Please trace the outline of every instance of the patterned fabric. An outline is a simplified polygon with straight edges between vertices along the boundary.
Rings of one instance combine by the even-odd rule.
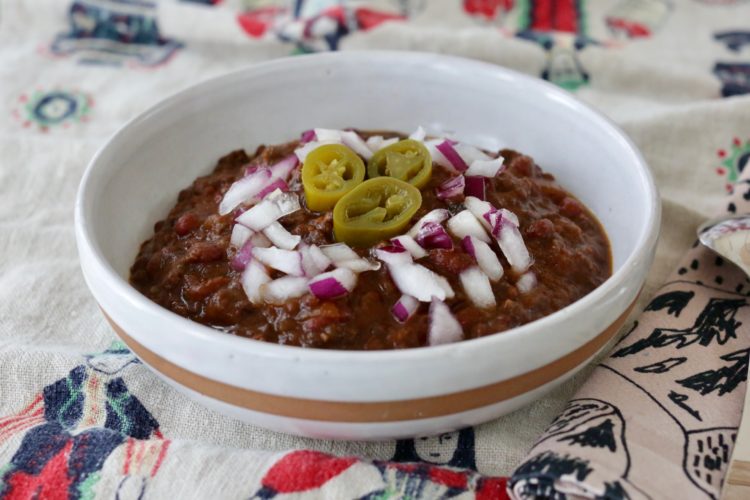
[[[717,497],[732,446],[748,365],[745,300],[750,288],[731,267],[696,248],[682,265],[679,261],[694,240],[695,226],[721,208],[742,213],[750,197],[741,186],[729,204],[725,193],[744,177],[750,154],[750,62],[750,0],[231,0],[215,1],[141,0],[0,0],[0,124],[0,499],[9,498],[504,498],[508,474],[515,495],[606,497]],[[446,434],[391,442],[357,443],[317,441],[273,433],[212,413],[164,385],[117,340],[91,299],[79,270],[72,228],[72,209],[77,186],[87,161],[108,136],[129,119],[165,97],[201,80],[269,59],[319,50],[403,49],[442,52],[485,60],[550,80],[604,111],[630,134],[653,169],[664,201],[664,224],[656,261],[637,308],[647,309],[586,386],[582,386],[592,367],[529,407],[492,422]],[[652,481],[654,467],[663,472],[659,483]],[[622,391],[601,390],[602,385],[622,387]]]
[[[532,448],[529,456],[516,470],[511,481],[515,493],[519,498],[554,497],[573,492],[590,497],[660,498],[670,496],[688,498],[700,496],[719,497],[723,478],[728,466],[742,413],[750,354],[750,301],[750,280],[741,269],[696,242],[679,266],[649,303],[633,327],[620,341],[609,358],[603,361]],[[750,170],[744,170],[728,205],[733,211],[750,212]]]

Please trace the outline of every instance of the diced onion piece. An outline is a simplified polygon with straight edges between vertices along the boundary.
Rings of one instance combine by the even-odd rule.
[[[423,224],[415,237],[416,242],[421,246],[426,249],[436,248],[447,249],[453,248],[453,241],[441,224],[434,222],[428,222]]]
[[[445,139],[435,139],[431,140],[422,142],[428,150],[430,154],[432,161],[437,164],[447,169],[451,170],[455,170],[452,164],[440,151],[437,147],[437,145],[442,143]]]
[[[337,243],[335,244],[325,245],[320,247],[320,249],[329,259],[335,263],[350,260],[355,260],[361,258],[354,250],[344,243]]]
[[[496,303],[495,296],[488,276],[477,267],[470,267],[460,273],[459,277],[464,290],[467,295],[474,305],[481,308],[486,308],[495,307]]]
[[[277,190],[277,189],[283,192],[289,191],[289,187],[285,180],[281,179],[276,179],[264,188],[257,194],[257,198],[262,199],[271,193]]]
[[[266,198],[276,204],[279,208],[282,217],[300,210],[301,207],[297,193],[284,192],[278,189],[269,194]]]
[[[308,283],[308,279],[303,277],[285,276],[261,285],[260,288],[260,294],[264,301],[273,304],[282,304],[290,299],[299,297],[309,292]]]
[[[491,178],[496,176],[504,170],[504,166],[503,164],[504,158],[500,155],[498,158],[486,160],[476,160],[472,162],[466,172],[466,175],[473,176],[479,176]]]
[[[423,302],[430,302],[434,296],[440,300],[454,297],[454,292],[446,279],[427,268],[418,264],[401,264],[399,265],[389,265],[388,269],[394,282],[401,293],[410,295]]]
[[[425,224],[430,222],[434,222],[439,224],[447,220],[450,216],[450,212],[446,209],[434,209],[418,220],[412,227],[408,232],[407,235],[415,238],[419,232],[421,227]]]
[[[318,140],[309,142],[295,149],[294,153],[300,162],[304,162],[308,154],[319,147],[323,145],[330,144],[337,144],[341,141],[321,141],[319,138]]]
[[[236,248],[241,248],[248,239],[253,235],[253,231],[246,227],[240,224],[235,224],[232,229],[230,240],[230,245]]]
[[[318,141],[323,142],[328,141],[342,143],[342,131],[334,129],[315,128],[314,130],[316,137]]]
[[[356,285],[357,279],[357,275],[351,270],[344,268],[336,268],[338,269],[318,275],[309,282],[309,290],[317,297],[321,299],[331,299],[343,296],[352,291]]]
[[[394,305],[391,310],[394,317],[399,323],[405,323],[412,317],[419,307],[419,301],[415,298],[409,295],[402,295]]]
[[[480,222],[486,229],[490,231],[492,230],[492,226],[485,216],[485,214],[489,214],[495,212],[496,210],[490,203],[473,196],[465,196],[464,205]]]
[[[490,242],[491,240],[481,223],[467,208],[452,217],[447,221],[446,225],[451,234],[452,234],[459,239],[463,239],[467,236],[473,236],[485,242]]]
[[[263,234],[277,247],[288,250],[292,250],[297,247],[301,240],[300,235],[294,235],[289,232],[277,221],[275,221],[263,230]]]
[[[318,267],[319,267],[324,271],[331,265],[331,261],[322,251],[319,247],[315,245],[311,245],[309,249],[309,253],[312,259]]]
[[[391,137],[393,138],[384,139],[380,146],[381,149],[392,145],[400,141],[400,138],[396,137]]]
[[[302,256],[302,265],[305,276],[313,277],[327,270],[332,264],[331,260],[315,245],[308,245],[302,244],[300,247],[300,252]]]
[[[362,138],[354,131],[341,131],[341,137],[343,144],[351,149],[366,160],[369,160],[373,155],[373,153]]]
[[[279,179],[284,181],[288,180],[290,174],[299,164],[298,158],[293,154],[288,156],[272,166],[268,167],[272,174],[272,178],[275,180]]]
[[[235,219],[235,221],[255,231],[261,231],[267,227],[276,220],[281,217],[281,212],[276,204],[266,199],[247,210]]]
[[[483,273],[487,275],[491,281],[498,281],[504,274],[504,270],[500,261],[494,250],[485,242],[473,236],[466,236],[462,241],[463,247],[476,261]]]
[[[251,238],[248,238],[243,245],[237,252],[233,258],[230,263],[231,268],[237,271],[243,271],[252,258],[253,256],[253,250],[254,246]]]
[[[296,251],[282,249],[273,247],[267,248],[253,248],[253,255],[258,261],[272,268],[290,275],[297,276],[303,276],[304,272],[302,266],[301,254]]]
[[[480,176],[465,176],[465,183],[464,194],[467,196],[471,196],[479,199],[480,200],[486,200],[486,190],[487,178]]]
[[[381,149],[384,138],[380,134],[375,136],[370,136],[366,141],[366,146],[370,149],[372,153],[376,152]]]
[[[357,273],[369,271],[376,271],[381,268],[381,264],[378,262],[372,262],[366,259],[362,258],[347,260],[338,262],[335,264],[337,268],[344,268],[349,269]]]
[[[279,190],[276,190],[259,203],[249,209],[237,217],[235,221],[255,231],[261,231],[278,219],[300,209],[299,201],[297,195],[293,193],[284,193]]]
[[[219,205],[219,215],[225,215],[241,204],[249,200],[255,196],[270,183],[272,173],[267,169],[261,168],[233,183],[224,195]]]
[[[304,144],[316,140],[316,135],[314,130],[310,129],[305,131],[301,134],[300,140],[300,144]]]
[[[261,286],[271,280],[264,266],[256,260],[251,260],[246,267],[241,278],[241,283],[244,291],[251,303],[256,304],[262,302],[261,291]]]
[[[254,247],[265,248],[272,246],[271,241],[262,233],[256,233],[251,236],[250,240]]]
[[[534,272],[526,272],[520,277],[516,283],[516,288],[523,294],[527,293],[533,289],[537,284],[537,278]]]
[[[516,214],[506,209],[495,210],[493,206],[493,211],[490,213],[485,215],[484,218],[491,224],[494,230],[497,220],[496,218],[501,216],[517,226],[521,226],[519,220]]]
[[[418,126],[418,128],[409,136],[409,140],[410,139],[421,142],[425,139],[426,135],[426,131],[425,130],[422,126]]]
[[[374,250],[374,252],[377,258],[389,265],[396,265],[409,264],[413,261],[412,256],[405,248],[393,245],[393,246],[382,247]]]
[[[492,233],[506,258],[511,266],[516,272],[521,273],[525,272],[531,265],[531,258],[518,227],[511,217],[504,215],[504,211],[499,211],[490,219],[494,219],[494,224]],[[505,211],[505,213],[513,214],[511,212]]]
[[[493,158],[480,149],[465,143],[458,143],[454,144],[454,148],[466,163],[469,165],[478,160],[483,161],[492,159]]]
[[[400,246],[408,251],[414,259],[419,259],[424,257],[428,255],[427,251],[424,250],[416,241],[412,236],[406,235],[401,235],[391,239],[392,244]]]
[[[456,342],[462,339],[463,335],[463,330],[460,324],[451,312],[449,307],[443,302],[437,299],[432,299],[429,312],[429,322],[428,343],[432,346]]]
[[[455,197],[463,194],[465,187],[465,179],[463,175],[458,175],[458,176],[450,178],[437,187],[436,191],[437,195],[437,198],[442,200]]]
[[[436,149],[441,152],[444,157],[448,160],[454,169],[460,172],[465,172],[468,168],[468,166],[464,160],[455,148],[452,142],[447,139],[436,145]]]

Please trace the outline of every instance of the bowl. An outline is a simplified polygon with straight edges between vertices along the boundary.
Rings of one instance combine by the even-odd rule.
[[[294,57],[261,64],[196,85],[169,98],[127,123],[95,154],[81,182],[76,205],[76,235],[82,269],[89,288],[111,326],[135,354],[161,378],[195,400],[223,414],[271,429],[309,437],[371,440],[432,434],[485,422],[531,402],[574,374],[598,353],[621,327],[641,288],[653,258],[660,218],[659,198],[647,164],[625,134],[603,116],[576,100],[571,94],[545,82],[494,65],[435,54],[399,52],[353,52]],[[597,215],[611,238],[614,275],[587,296],[551,315],[503,333],[449,345],[394,351],[352,352],[282,346],[233,336],[184,318],[151,302],[128,283],[128,272],[141,243],[152,234],[153,224],[170,210],[180,190],[211,170],[219,157],[239,147],[251,151],[260,143],[281,143],[312,127],[414,130],[419,124],[434,132],[451,132],[457,139],[490,149],[507,146],[529,154]]]

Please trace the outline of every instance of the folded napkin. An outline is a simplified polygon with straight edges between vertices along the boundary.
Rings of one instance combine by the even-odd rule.
[[[679,266],[652,299],[629,333],[624,336],[533,446],[528,456],[516,470],[510,482],[514,495],[519,498],[551,497],[620,498],[718,498],[729,463],[742,413],[750,352],[750,281],[742,270],[696,242]],[[727,214],[750,212],[750,172],[748,168],[735,186],[726,210]]]

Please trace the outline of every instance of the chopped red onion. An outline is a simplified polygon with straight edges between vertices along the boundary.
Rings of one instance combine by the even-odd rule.
[[[262,233],[254,233],[250,239],[255,247],[262,248],[266,248],[272,246],[271,241]]]
[[[499,211],[490,219],[494,219],[494,225],[492,233],[506,258],[513,269],[518,273],[523,273],[531,266],[531,258],[527,248],[524,242],[518,226],[513,219],[518,220],[512,212],[506,211]],[[512,217],[507,215],[511,213]]]
[[[309,281],[309,290],[317,297],[321,299],[332,299],[346,295],[353,290],[356,285],[357,280],[357,276],[353,271],[343,268],[339,268],[332,271],[321,274]]]
[[[316,141],[309,142],[295,149],[294,153],[300,162],[304,162],[308,154],[319,147],[323,145],[330,144],[337,144],[341,141],[324,141],[318,140]]]
[[[253,235],[253,231],[246,227],[240,224],[235,224],[232,229],[230,240],[230,245],[236,248],[241,248],[248,239]]]
[[[354,250],[344,243],[337,243],[335,244],[325,245],[320,247],[320,249],[329,259],[335,263],[350,260],[355,260],[361,258]]]
[[[493,226],[490,223],[485,214],[490,214],[496,212],[496,210],[490,203],[473,196],[467,196],[464,200],[464,205],[480,222],[488,231],[492,231]]]
[[[314,130],[317,140],[321,142],[329,142],[342,143],[342,131],[334,129],[315,128]]]
[[[299,161],[296,155],[293,154],[288,156],[272,166],[268,167],[272,174],[273,180],[280,179],[285,181],[289,179],[289,174],[299,165]]]
[[[257,195],[271,180],[271,172],[266,169],[259,169],[249,175],[244,177],[233,183],[224,195],[219,205],[219,215],[225,215],[230,213],[233,209]]]
[[[487,180],[485,177],[477,176],[465,176],[465,185],[464,192],[466,196],[470,196],[478,198],[480,200],[486,200],[486,190]]]
[[[255,231],[261,231],[278,219],[283,215],[281,210],[275,199],[275,191],[260,202],[238,216],[235,221]]]
[[[247,176],[254,173],[260,169],[263,168],[267,168],[263,165],[255,164],[250,164],[246,166],[245,175],[246,176]]]
[[[466,252],[470,254],[476,261],[483,273],[487,275],[492,282],[497,281],[505,274],[501,263],[496,253],[488,244],[473,236],[467,236],[462,240],[462,244]]]
[[[237,217],[235,221],[255,231],[261,231],[283,216],[293,212],[300,208],[297,195],[293,193],[282,193],[280,190],[276,190],[259,203],[249,209]]]
[[[505,169],[503,164],[504,158],[500,156],[497,158],[486,160],[477,160],[473,161],[466,172],[466,175],[475,176],[480,176],[490,178],[495,177]]]
[[[426,132],[422,126],[418,126],[418,127],[408,138],[416,141],[423,142],[426,136]]]
[[[458,176],[450,178],[436,188],[437,198],[442,200],[455,197],[463,194],[465,187],[465,180],[463,175],[458,175]]]
[[[341,131],[341,137],[343,144],[351,149],[366,160],[368,160],[372,157],[373,153],[362,138],[354,131]]]
[[[362,258],[347,260],[338,262],[335,264],[337,268],[344,268],[349,269],[357,273],[369,271],[375,271],[380,270],[381,266],[380,262],[372,262],[366,259]]]
[[[299,297],[308,293],[308,279],[303,277],[285,276],[263,284],[259,287],[261,296],[265,302],[275,304],[282,304],[290,299]]]
[[[467,208],[452,217],[447,221],[446,225],[451,234],[459,239],[463,239],[467,236],[473,236],[485,242],[490,242],[491,240],[481,223]]]
[[[445,140],[441,143],[436,145],[436,149],[441,152],[444,157],[448,160],[454,169],[460,172],[465,172],[468,168],[468,166],[464,160],[454,147],[451,141]]]
[[[523,294],[527,293],[533,289],[537,284],[537,278],[534,272],[527,272],[520,276],[520,277],[516,283],[516,288]]]
[[[384,139],[380,134],[375,136],[370,136],[366,141],[366,145],[371,150],[372,154],[380,149]]]
[[[460,273],[459,277],[465,292],[474,305],[481,308],[488,308],[496,306],[495,296],[488,276],[477,267],[470,267]]]
[[[413,296],[423,302],[430,302],[434,296],[440,300],[454,297],[454,292],[447,280],[429,269],[420,264],[407,264],[389,265],[388,269],[394,282],[401,293]]]
[[[278,207],[282,217],[300,210],[301,207],[297,193],[284,192],[279,189],[278,188],[265,197],[270,201],[276,204]]]
[[[313,141],[317,139],[316,135],[314,130],[310,129],[305,131],[301,134],[300,140],[300,144],[304,144]]]
[[[251,303],[256,304],[260,303],[262,301],[261,292],[261,286],[271,280],[266,269],[262,264],[255,260],[250,260],[245,268],[241,278],[241,283],[244,291]]]
[[[454,143],[454,147],[457,152],[465,162],[467,165],[471,165],[476,160],[483,161],[492,159],[493,158],[480,149],[476,147],[469,145],[465,143]]]
[[[263,230],[263,234],[277,247],[288,250],[293,250],[301,242],[301,237],[297,235],[294,235],[287,231],[278,221],[275,221]]]
[[[394,245],[390,245],[375,249],[374,253],[378,259],[389,265],[393,265],[410,264],[412,261],[412,256],[405,248]]]
[[[406,235],[401,235],[391,239],[391,243],[395,245],[399,246],[407,250],[411,255],[415,259],[419,259],[424,257],[428,255],[427,251],[424,250],[416,241],[412,236]]]
[[[433,222],[427,222],[421,226],[421,227],[415,238],[416,242],[421,246],[426,249],[438,248],[443,249],[449,249],[453,248],[453,241],[444,228],[439,223]]]
[[[264,264],[272,268],[290,275],[297,276],[303,276],[304,272],[302,265],[302,261],[301,254],[296,251],[280,249],[275,247],[267,248],[254,248],[252,252],[255,259]]]
[[[315,245],[309,245],[302,243],[300,246],[300,252],[302,256],[302,265],[305,275],[309,277],[313,277],[327,270],[332,264],[331,260]]]
[[[462,339],[463,335],[463,330],[460,324],[452,314],[449,307],[443,302],[437,299],[432,299],[429,311],[429,322],[428,343],[432,346],[456,342]]]
[[[412,317],[419,307],[419,301],[414,297],[407,295],[402,295],[394,305],[391,310],[394,317],[399,323],[405,323]]]
[[[262,199],[271,193],[277,190],[277,189],[283,192],[289,191],[289,187],[287,183],[282,179],[276,179],[264,188],[257,194],[257,198]]]
[[[401,140],[397,137],[391,137],[393,138],[384,139],[380,146],[381,149],[392,145],[400,141]]]
[[[447,220],[450,216],[450,212],[445,209],[434,209],[418,220],[406,234],[414,238],[415,238],[423,225],[429,222],[434,222],[439,224]]]
[[[252,258],[253,256],[253,250],[254,246],[251,239],[249,237],[243,245],[237,252],[233,258],[230,263],[230,267],[236,271],[243,271]]]
[[[445,139],[435,139],[423,142],[429,153],[433,162],[449,170],[454,171],[455,170],[451,162],[437,149],[437,145],[442,143]]]

